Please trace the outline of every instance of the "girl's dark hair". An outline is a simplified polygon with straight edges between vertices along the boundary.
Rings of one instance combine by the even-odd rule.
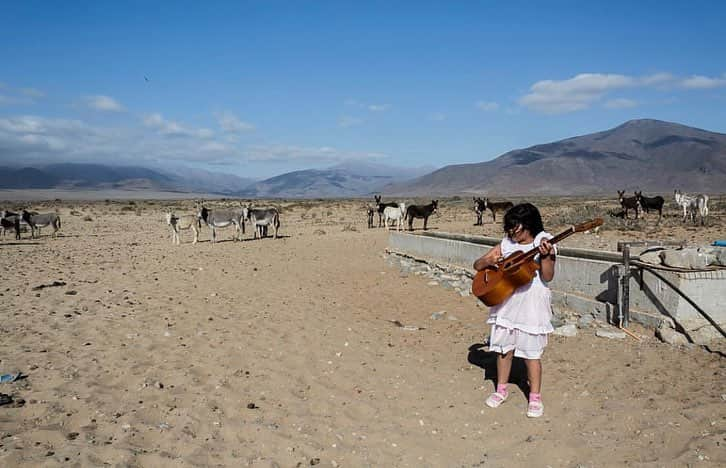
[[[523,203],[514,206],[507,211],[504,217],[504,221],[503,225],[506,233],[517,227],[517,225],[521,224],[523,229],[527,230],[534,236],[545,230],[539,210],[532,203]]]

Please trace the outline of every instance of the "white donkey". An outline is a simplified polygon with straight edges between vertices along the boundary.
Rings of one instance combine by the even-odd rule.
[[[180,241],[179,230],[192,230],[194,235],[193,244],[198,243],[198,237],[201,225],[200,219],[195,215],[177,215],[171,212],[167,212],[165,215],[167,223],[170,227],[172,236],[172,243],[180,246]]]
[[[705,225],[705,218],[709,215],[708,203],[709,199],[708,195],[702,194],[694,196],[685,194],[678,190],[674,190],[674,198],[677,204],[683,208],[683,222],[685,222],[690,215],[693,224],[696,224],[696,215],[699,214],[701,219],[701,225]]]
[[[390,226],[389,221],[395,221],[397,226],[397,230],[401,231],[403,220],[406,210],[405,203],[399,203],[397,207],[385,207],[383,211],[384,223],[387,229],[390,230]]]

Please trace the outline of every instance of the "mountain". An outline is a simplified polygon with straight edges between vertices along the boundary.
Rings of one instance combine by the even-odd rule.
[[[491,161],[473,164],[451,165],[410,181],[385,186],[384,193],[391,195],[426,195],[479,194],[514,195],[576,195],[613,193],[617,190],[642,190],[646,192],[671,192],[676,188],[687,191],[710,192],[723,192],[726,188],[726,135],[663,121],[645,119],[629,121],[609,130],[508,152]]]
[[[316,169],[296,171],[283,174],[255,183],[234,194],[242,197],[259,198],[323,198],[354,197],[368,195],[379,190],[383,187],[392,183],[419,176],[428,172],[431,168],[399,168],[385,165],[355,162],[347,162],[323,170]]]
[[[240,177],[235,175],[208,171],[196,168],[178,167],[159,171],[171,177],[175,182],[177,186],[182,187],[187,191],[229,194],[242,189],[254,183],[258,179]]]
[[[39,168],[25,167],[20,169],[7,167],[0,168],[0,189],[43,189],[52,188],[75,189],[99,189],[151,190],[212,193],[227,194],[241,189],[252,183],[255,179],[247,179],[228,174],[216,173],[198,169],[185,168],[165,169],[155,169],[131,166],[112,166],[95,164],[64,163],[47,165]]]

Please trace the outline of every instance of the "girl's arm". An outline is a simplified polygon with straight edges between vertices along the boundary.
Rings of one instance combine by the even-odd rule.
[[[540,257],[540,276],[543,281],[548,282],[552,280],[554,276],[555,254],[555,250],[554,248],[547,239],[543,239],[539,247]]]
[[[473,266],[476,271],[480,271],[492,266],[502,259],[501,245],[498,244],[492,248],[484,255],[475,261]]]

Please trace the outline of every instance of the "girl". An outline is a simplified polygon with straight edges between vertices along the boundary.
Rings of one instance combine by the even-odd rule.
[[[495,268],[497,262],[517,251],[528,251],[535,247],[539,248],[539,253],[534,260],[540,263],[540,268],[531,282],[518,288],[511,296],[502,303],[490,308],[490,315],[487,323],[492,324],[490,339],[490,350],[499,354],[497,358],[497,390],[487,398],[486,404],[495,409],[508,398],[507,385],[511,369],[513,356],[525,359],[530,389],[527,416],[535,418],[543,415],[544,408],[541,398],[541,356],[547,343],[547,335],[553,331],[551,323],[551,293],[546,283],[553,280],[556,250],[548,241],[553,237],[544,231],[541,215],[536,207],[528,202],[514,206],[504,216],[504,228],[506,235],[501,242],[474,263],[475,270],[479,271],[489,268]]]

